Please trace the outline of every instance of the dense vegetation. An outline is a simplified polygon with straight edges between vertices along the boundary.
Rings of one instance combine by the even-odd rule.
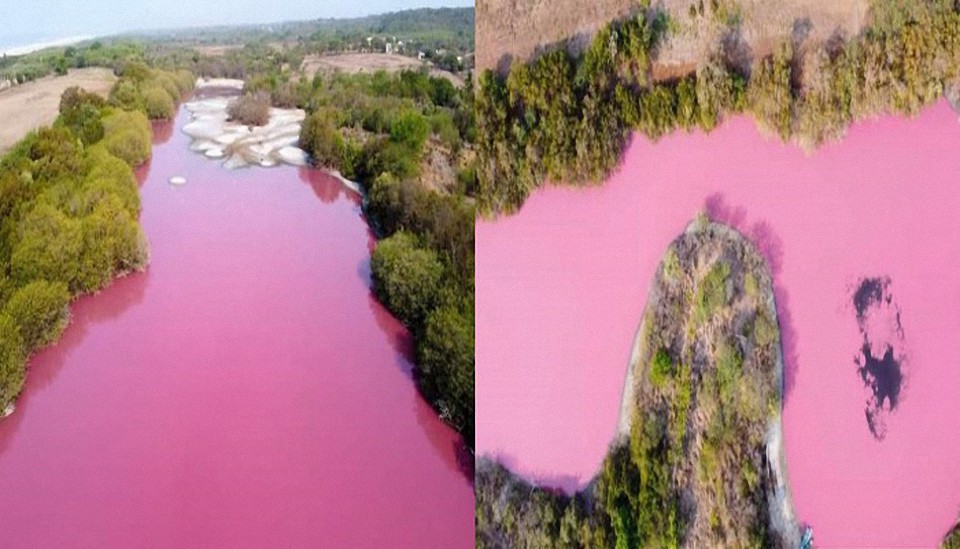
[[[670,28],[665,15],[648,7],[637,17],[611,23],[599,31],[581,56],[573,57],[564,43],[528,63],[514,65],[506,77],[486,70],[480,77],[477,98],[478,206],[482,213],[510,212],[520,207],[529,193],[546,179],[575,184],[600,181],[617,165],[632,129],[655,139],[678,129],[711,131],[726,114],[744,112],[752,115],[763,130],[808,147],[839,137],[852,121],[885,112],[912,114],[942,96],[945,86],[960,77],[960,14],[951,0],[910,1],[879,0],[874,5],[874,24],[850,41],[794,49],[792,42],[784,42],[768,57],[755,63],[751,74],[741,74],[727,61],[732,55],[719,43],[690,76],[656,83],[650,76],[651,57],[659,40]]]
[[[474,418],[474,213],[472,145],[475,133],[472,114],[472,86],[457,90],[449,81],[410,70],[393,74],[381,72],[370,75],[336,75],[300,84],[293,96],[309,113],[301,131],[301,144],[319,166],[339,170],[344,176],[361,184],[366,192],[365,213],[381,238],[373,254],[371,264],[374,288],[380,301],[411,330],[416,340],[417,376],[419,387],[445,420],[462,432],[472,447]],[[262,79],[252,79],[248,88],[278,91]],[[444,169],[436,169],[437,158]]]
[[[52,74],[62,75],[72,68],[99,67],[109,68],[117,71],[129,60],[143,58],[144,49],[142,45],[131,41],[118,41],[106,44],[100,40],[80,45],[50,48],[19,56],[0,56],[0,84],[7,80],[16,84],[22,83]]]
[[[658,272],[643,321],[639,359],[627,381],[632,428],[613,444],[597,477],[585,491],[569,496],[527,484],[496,463],[481,460],[476,473],[477,547],[783,547],[797,532],[784,534],[773,527],[775,473],[767,460],[765,434],[771,421],[779,423],[779,336],[773,309],[771,281],[762,259],[747,241],[726,227],[700,221],[670,246]]]
[[[138,222],[140,200],[133,168],[150,157],[151,131],[144,105],[154,82],[159,90],[169,75],[145,69],[143,77],[127,75],[120,81],[131,83],[129,100],[135,110],[124,110],[124,103],[112,94],[110,102],[77,88],[67,89],[61,97],[60,114],[53,126],[30,133],[0,160],[0,411],[10,405],[22,389],[26,359],[39,348],[58,339],[69,318],[68,304],[75,295],[99,291],[115,276],[142,268],[148,259],[147,243]],[[182,82],[193,81],[184,74]]]

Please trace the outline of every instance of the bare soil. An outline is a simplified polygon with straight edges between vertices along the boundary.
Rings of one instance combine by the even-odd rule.
[[[46,125],[52,124],[58,114],[59,102],[63,91],[72,86],[80,86],[86,90],[106,97],[116,78],[109,69],[99,68],[72,69],[68,75],[47,77],[0,91],[0,118],[3,122],[0,126],[0,153],[7,151],[30,131]]]
[[[439,69],[426,62],[404,55],[380,53],[342,53],[329,55],[306,55],[301,70],[308,79],[318,72],[328,73],[338,71],[352,74],[361,73],[370,73],[382,70],[389,72],[395,72],[407,69],[415,70],[426,65],[431,75],[445,78],[455,85],[460,87],[464,82],[462,78],[447,71]]]
[[[652,7],[670,14],[671,35],[655,55],[653,71],[657,78],[671,78],[687,72],[720,40],[733,40],[743,62],[748,63],[771,52],[779,41],[792,38],[812,42],[825,42],[833,38],[857,35],[867,21],[869,0],[784,0],[776,2],[753,0],[654,0]],[[507,70],[511,62],[527,60],[540,50],[572,37],[571,47],[575,52],[588,42],[593,33],[607,22],[636,14],[636,0],[597,0],[590,2],[575,0],[479,0],[476,5],[477,69]],[[728,23],[732,20],[738,21],[736,36],[730,36]]]

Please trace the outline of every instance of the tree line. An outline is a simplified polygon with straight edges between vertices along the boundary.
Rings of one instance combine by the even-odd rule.
[[[381,71],[373,74],[316,76],[312,81],[290,84],[267,78],[249,79],[247,89],[271,92],[278,103],[291,96],[309,113],[301,130],[300,144],[320,167],[339,170],[345,177],[360,183],[365,191],[364,212],[380,239],[371,257],[373,288],[379,300],[412,331],[416,344],[416,378],[421,391],[443,419],[462,433],[468,445],[474,445],[474,207],[475,167],[471,159],[475,135],[472,84],[457,90],[448,80],[417,71],[404,71],[392,74]],[[452,167],[439,188],[427,187],[420,180],[426,156],[440,151]]]
[[[34,351],[57,340],[69,320],[69,302],[77,295],[99,291],[116,276],[143,268],[148,260],[148,245],[138,221],[140,198],[133,168],[149,159],[152,134],[147,116],[151,87],[144,83],[165,81],[175,77],[147,69],[142,77],[126,76],[137,83],[130,97],[112,92],[109,101],[74,86],[63,93],[54,125],[30,133],[0,160],[0,411],[14,402],[24,383],[26,361]],[[177,98],[194,80],[180,74]],[[119,83],[114,90],[127,89]]]
[[[679,129],[711,132],[725,116],[741,112],[752,116],[763,131],[810,148],[840,136],[852,121],[888,112],[911,114],[942,96],[946,85],[960,76],[960,16],[952,1],[906,3],[889,0],[880,3],[875,24],[845,43],[820,45],[801,52],[788,39],[746,73],[730,65],[721,44],[701,60],[693,74],[659,83],[650,77],[651,53],[669,28],[664,15],[646,6],[636,17],[610,23],[599,31],[582,54],[574,57],[564,43],[527,63],[515,64],[505,76],[487,70],[480,75],[477,96],[478,209],[482,214],[511,213],[520,207],[530,192],[548,180],[579,185],[602,181],[618,164],[632,130],[655,139]]]

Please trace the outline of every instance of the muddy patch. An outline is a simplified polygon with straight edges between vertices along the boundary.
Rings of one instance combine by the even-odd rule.
[[[879,442],[887,435],[887,418],[898,408],[904,388],[905,368],[904,332],[901,321],[901,311],[891,292],[891,279],[887,277],[870,277],[861,279],[854,290],[852,298],[862,343],[854,359],[858,374],[863,384],[866,395],[865,418],[870,432]]]

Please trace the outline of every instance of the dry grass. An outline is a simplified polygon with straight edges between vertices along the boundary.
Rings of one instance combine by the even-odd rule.
[[[57,117],[60,98],[63,91],[72,86],[80,86],[86,90],[106,97],[116,78],[109,69],[100,68],[72,69],[67,76],[47,77],[2,91],[0,95],[0,128],[0,154],[8,150],[30,131],[52,123]]]
[[[740,31],[736,46],[742,60],[747,62],[770,53],[780,40],[793,36],[804,37],[812,42],[824,42],[836,35],[849,36],[857,34],[867,21],[869,2],[865,0],[785,0],[774,2],[767,0],[704,0],[702,15],[699,0],[654,0],[653,6],[668,13],[672,21],[673,35],[656,54],[653,68],[655,77],[668,78],[688,73],[707,50],[726,35],[726,23],[730,17],[738,17]],[[542,47],[573,37],[575,47],[586,43],[595,31],[608,21],[624,17],[636,12],[636,0],[597,0],[593,2],[582,2],[578,0],[480,0],[477,4],[477,67],[505,69],[509,59],[525,60]],[[711,9],[714,4],[721,8],[715,12]],[[691,5],[698,13],[693,15]]]
[[[405,69],[416,70],[425,65],[424,62],[411,57],[396,54],[376,53],[342,53],[327,55],[310,55],[305,57],[301,70],[306,77],[310,78],[315,74],[319,72],[329,73],[338,71],[351,74],[362,73],[371,73],[381,70],[389,72],[397,72]],[[463,86],[463,79],[447,71],[436,68],[426,62],[432,76],[444,77],[456,86]]]

